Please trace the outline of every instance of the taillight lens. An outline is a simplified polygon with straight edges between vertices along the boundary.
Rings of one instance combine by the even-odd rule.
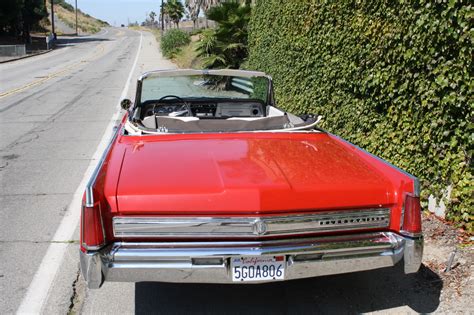
[[[419,197],[415,197],[407,195],[405,199],[404,211],[403,226],[403,231],[412,234],[418,234],[422,232],[421,219],[421,210],[420,201]]]
[[[103,227],[100,210],[100,204],[95,202],[94,207],[86,207],[84,204],[83,207],[81,225],[81,250],[94,250],[99,248],[105,243]]]

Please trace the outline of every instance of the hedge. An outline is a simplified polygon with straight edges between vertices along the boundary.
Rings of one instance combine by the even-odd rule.
[[[472,233],[474,215],[472,154],[474,137],[473,116],[473,55],[473,7],[470,1],[454,0],[445,1],[399,0],[390,1],[362,0],[291,1],[263,0],[255,4],[250,22],[248,67],[267,72],[274,77],[277,103],[281,107],[297,113],[313,112],[323,115],[323,128],[337,134],[419,177],[422,183],[422,199],[425,205],[430,194],[445,202],[448,210],[447,217]],[[447,186],[452,188],[451,194],[446,193]]]

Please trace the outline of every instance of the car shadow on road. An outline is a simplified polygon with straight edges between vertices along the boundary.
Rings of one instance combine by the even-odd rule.
[[[399,266],[391,268],[342,275],[330,276],[268,284],[239,285],[181,284],[142,282],[135,285],[135,313],[140,314],[158,313],[185,314],[191,313],[210,314],[294,314],[333,313],[356,313],[377,311],[406,306],[419,313],[430,313],[436,310],[439,304],[440,293],[443,286],[442,281],[437,274],[423,265],[418,273],[413,275],[405,275]]]

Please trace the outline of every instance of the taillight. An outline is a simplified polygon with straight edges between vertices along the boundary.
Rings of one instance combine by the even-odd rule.
[[[421,218],[421,210],[420,201],[419,197],[415,197],[407,195],[405,199],[404,210],[403,224],[402,229],[402,233],[405,232],[409,235],[414,235],[422,233]]]
[[[103,228],[103,224],[100,211],[100,203],[96,202],[93,207],[88,207],[84,205],[82,209],[81,232],[81,250],[96,250],[103,246],[105,242],[104,232]]]

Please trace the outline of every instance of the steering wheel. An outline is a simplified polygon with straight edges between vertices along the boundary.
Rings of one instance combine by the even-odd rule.
[[[176,99],[182,103],[186,108],[187,112],[187,116],[192,116],[192,113],[190,105],[184,100],[178,96],[174,95],[166,95],[162,97],[157,101],[160,102],[167,99],[172,98]]]

